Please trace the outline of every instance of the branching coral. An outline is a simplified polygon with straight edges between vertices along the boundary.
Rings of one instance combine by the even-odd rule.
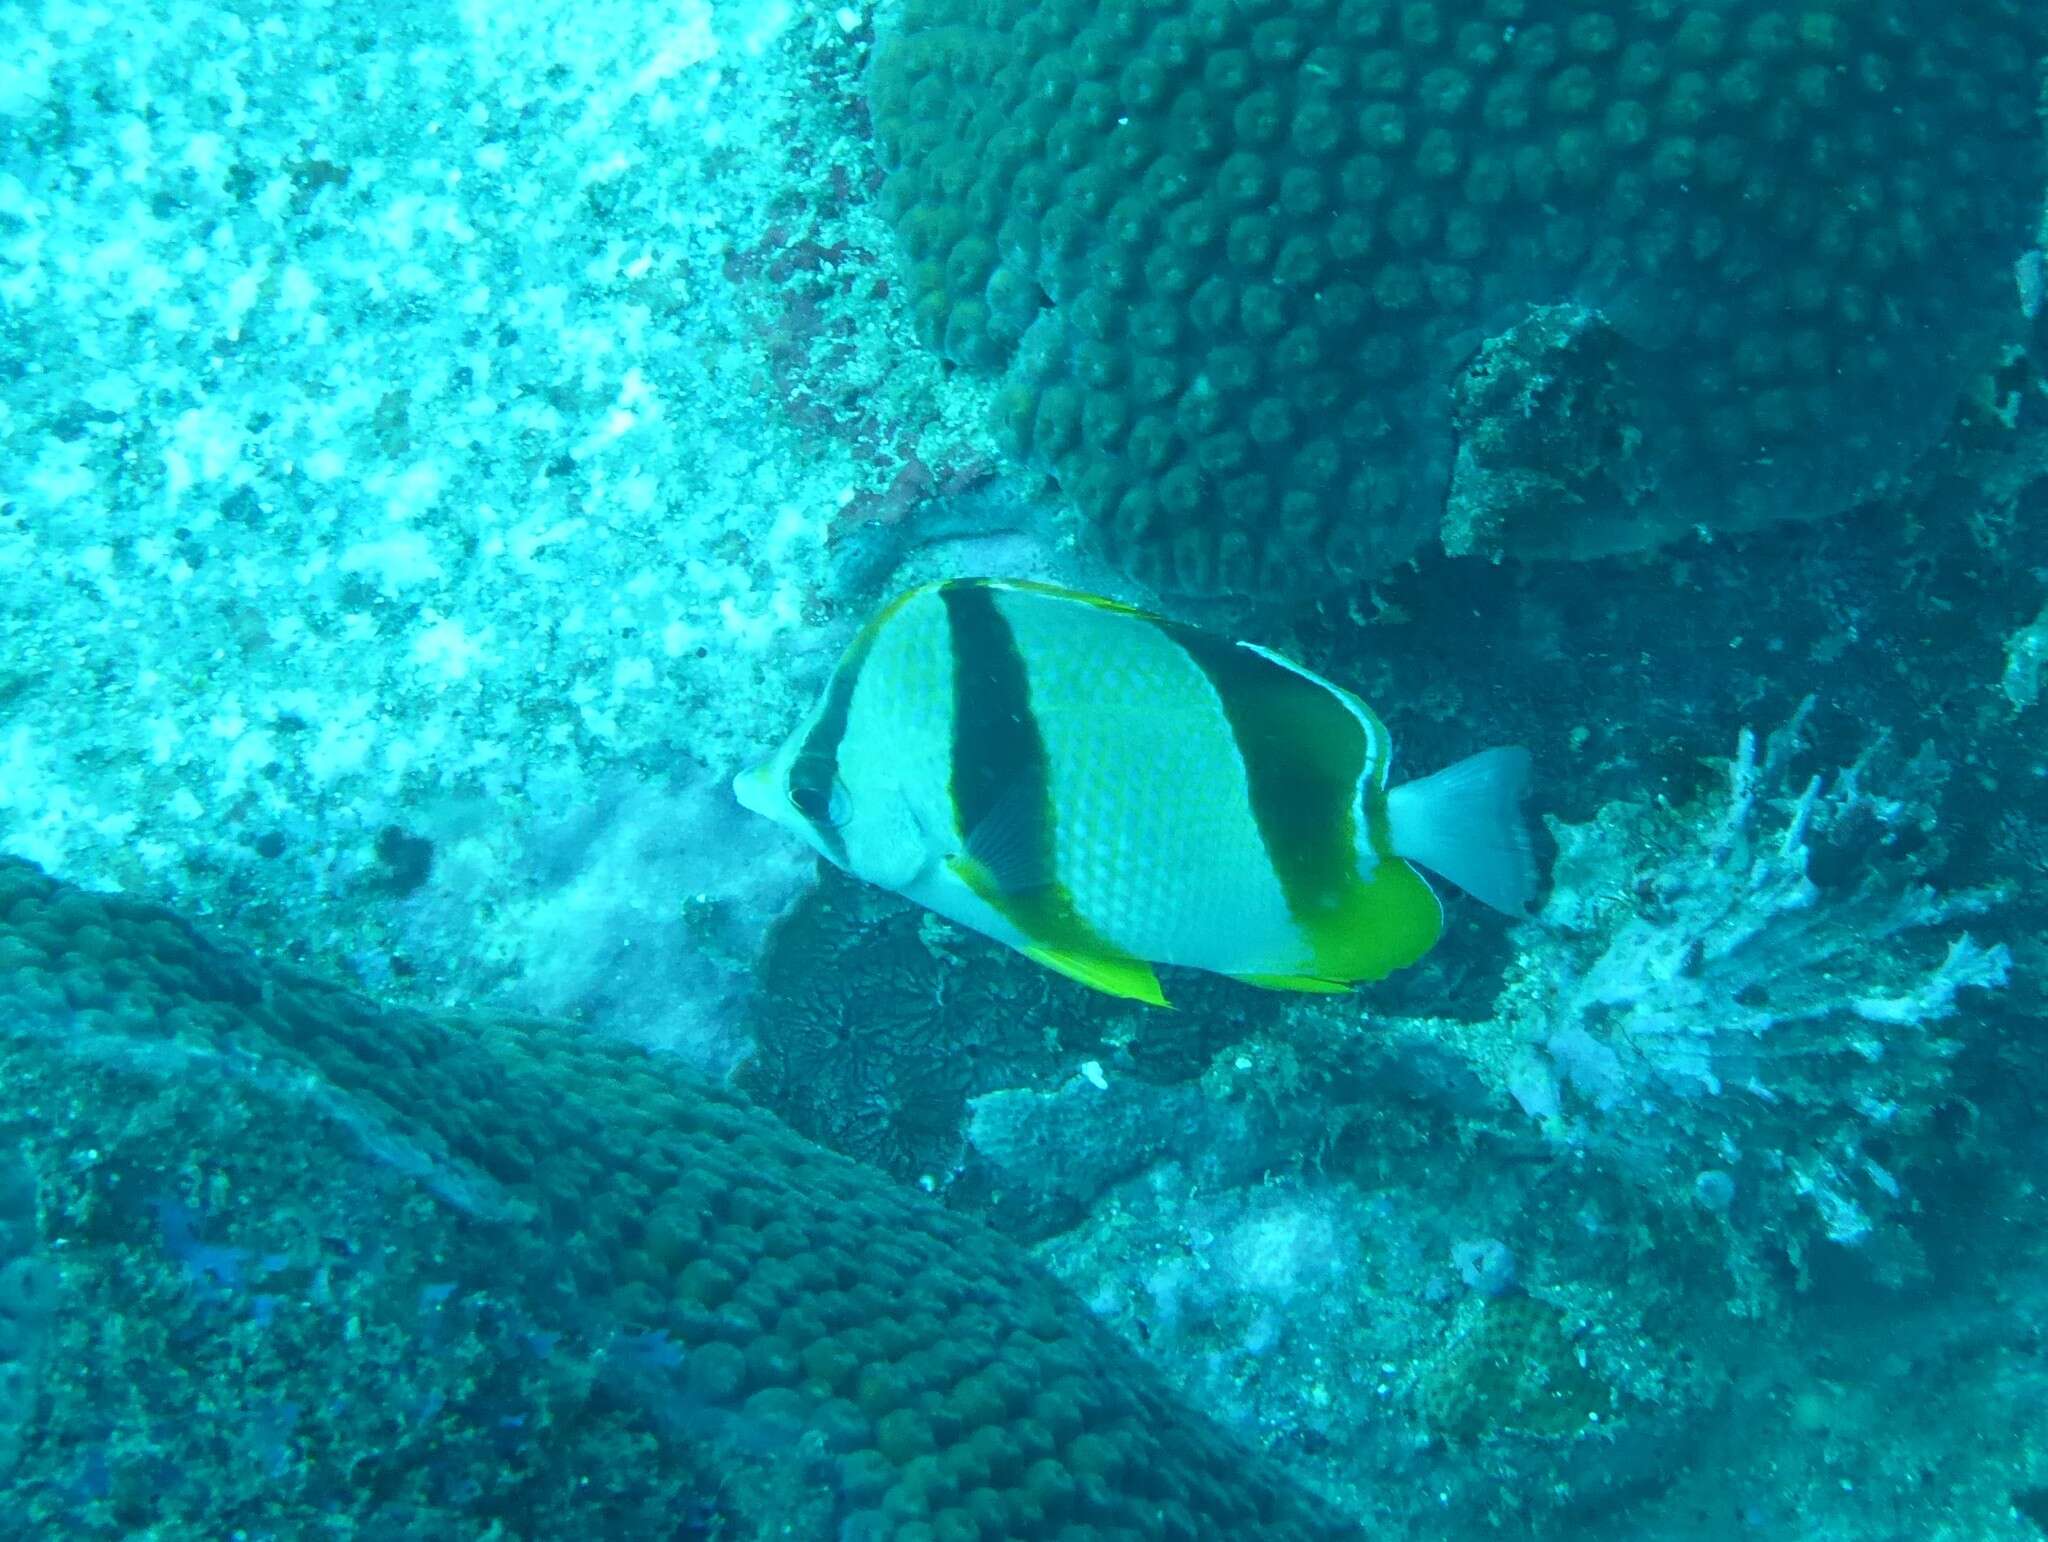
[[[1948,769],[1928,746],[1879,777],[1892,758],[1882,740],[1832,777],[1794,775],[1812,700],[1760,745],[1744,732],[1722,796],[1695,810],[1611,804],[1585,826],[1554,826],[1560,847],[1553,898],[1518,937],[1523,956],[1501,1004],[1500,1024],[1519,1045],[1500,1069],[1513,1096],[1558,1139],[1650,1174],[1719,1172],[1696,1197],[1759,1207],[1764,1216],[1847,1245],[1865,1241],[1885,1214],[1911,1201],[1888,1153],[1909,1143],[1939,1105],[1954,1043],[1943,1031],[1963,1013],[1962,992],[2000,988],[2011,962],[2004,945],[1981,946],[1959,924],[1999,903],[1998,889],[1941,890],[1930,879],[1941,857],[1933,798]]]

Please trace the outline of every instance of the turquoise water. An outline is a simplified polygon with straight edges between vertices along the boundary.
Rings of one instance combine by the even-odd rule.
[[[0,1353],[0,1536],[1216,1536],[2029,1538],[2048,1530],[2039,1219],[2047,552],[2043,537],[2041,20],[2020,4],[1286,4],[1006,5],[108,6],[51,2],[0,9],[0,856]],[[1171,1013],[1098,994],[825,863],[729,790],[808,710],[863,621],[911,584],[980,574],[1106,593],[1294,658],[1369,702],[1394,741],[1396,782],[1498,743],[1529,748],[1542,893],[1509,918],[1444,889],[1445,936],[1419,965],[1344,995],[1282,993],[1166,967]],[[840,1262],[822,1287],[761,1239],[778,1223]],[[698,1109],[708,1083],[762,1107],[794,1136]]]

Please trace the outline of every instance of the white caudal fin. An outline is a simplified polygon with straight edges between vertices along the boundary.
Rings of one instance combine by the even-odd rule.
[[[1520,810],[1530,784],[1531,757],[1523,747],[1504,747],[1481,751],[1434,774],[1393,788],[1387,795],[1388,830],[1393,853],[1436,873],[1490,907],[1511,915],[1525,915],[1538,886],[1538,875],[1529,833]]]

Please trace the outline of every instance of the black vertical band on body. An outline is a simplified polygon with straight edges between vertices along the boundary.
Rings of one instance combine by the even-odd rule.
[[[1031,702],[1028,668],[999,602],[1002,586],[966,579],[941,586],[953,646],[954,722],[951,756],[951,789],[956,815],[971,861],[965,878],[978,894],[1035,946],[1086,960],[1125,959],[1079,914],[1057,871],[1057,828],[1048,755]],[[1145,974],[1154,996],[1158,985]]]
[[[1366,731],[1333,690],[1247,647],[1162,618],[1153,623],[1185,652],[1215,689],[1234,738],[1247,781],[1254,820],[1292,916],[1305,926],[1339,908],[1358,883],[1356,844],[1359,790],[1368,751]]]
[[[871,624],[856,637],[830,678],[822,711],[791,763],[788,775],[788,792],[793,802],[811,825],[830,858],[842,868],[849,862],[843,834],[829,819],[812,812],[812,808],[830,809],[832,792],[839,780],[839,752],[847,730],[851,703],[860,673],[871,651],[877,628]],[[802,800],[806,794],[817,801],[808,804]]]
[[[941,587],[953,652],[953,727],[949,784],[960,830],[970,839],[998,814],[1007,827],[1007,843],[1031,870],[1049,876],[1053,870],[1053,819],[1046,749],[1031,707],[1028,674],[1013,631],[999,610],[994,589],[970,581]]]

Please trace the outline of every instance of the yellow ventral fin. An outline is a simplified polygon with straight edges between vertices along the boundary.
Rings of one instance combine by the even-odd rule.
[[[1036,962],[1091,988],[1113,995],[1161,1007],[1168,1007],[1153,969],[1141,960],[1067,952],[1045,947],[1025,947],[1021,951]]]
[[[1242,982],[1265,989],[1328,994],[1348,994],[1353,987],[1344,982],[1310,976],[1273,974],[1240,974],[1232,977]]]

